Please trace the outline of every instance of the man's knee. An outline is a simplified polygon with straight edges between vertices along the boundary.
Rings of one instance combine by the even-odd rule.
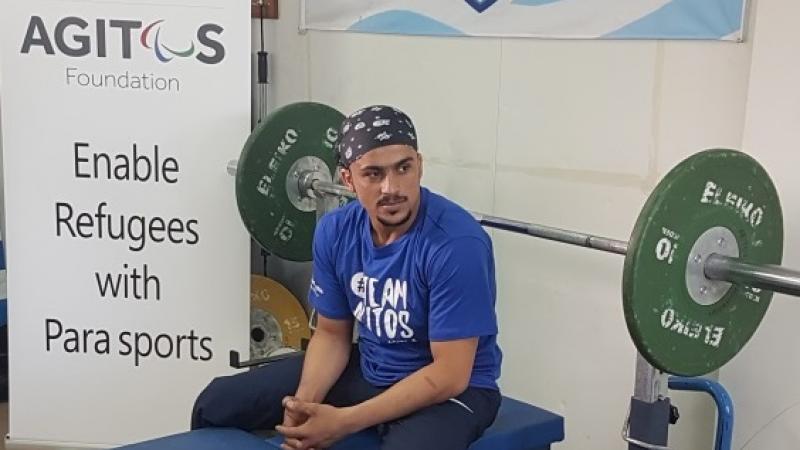
[[[422,409],[408,416],[383,425],[383,435],[382,450],[399,450],[412,448],[416,450],[465,450],[482,435],[495,419],[501,399],[500,393],[489,389],[470,388],[456,398]]]
[[[202,390],[195,400],[191,414],[191,429],[203,428],[217,426],[225,425],[219,422],[221,418],[219,412],[227,409],[223,402],[225,398],[230,398],[230,393],[225,381],[226,377],[220,377],[213,380]]]
[[[295,392],[300,378],[302,359],[287,359],[234,375],[216,377],[198,396],[192,409],[191,424],[192,429],[207,427],[231,427],[249,430],[261,429],[274,427],[282,418],[283,410],[281,403],[282,398]]]

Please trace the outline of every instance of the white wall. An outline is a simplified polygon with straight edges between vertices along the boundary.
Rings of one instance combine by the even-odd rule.
[[[0,239],[4,239],[5,235],[5,219],[4,196],[3,186],[4,186],[2,165],[3,161],[2,136],[2,119],[0,116]],[[0,96],[2,96],[2,78],[0,78]],[[0,54],[0,64],[2,64],[2,54]]]
[[[299,100],[325,101],[346,113],[366,104],[386,102],[407,110],[417,123],[425,164],[425,184],[473,210],[626,239],[649,191],[674,163],[706,147],[741,147],[752,45],[708,42],[600,41],[540,41],[536,40],[387,36],[326,32],[298,33],[299,12],[286,1],[280,21],[270,24],[268,47],[274,51],[273,107]],[[633,388],[635,351],[626,330],[621,304],[622,257],[492,231],[497,257],[501,343],[506,357],[501,382],[504,392],[565,415],[567,438],[559,449],[624,448],[619,434]],[[672,429],[670,444],[677,449],[710,448],[715,409],[702,394],[672,393],[684,418]]]
[[[784,266],[800,269],[800,182],[798,177],[800,134],[800,90],[797,85],[800,78],[800,38],[796,30],[796,19],[800,13],[800,4],[791,0],[759,0],[754,36],[751,74],[743,141],[744,149],[754,155],[767,169],[780,194],[784,218]],[[797,324],[800,319],[799,299],[776,294],[758,331],[741,353],[728,365],[721,370],[721,378],[735,399],[737,409],[734,448],[750,450],[786,450],[800,448],[800,335]]]

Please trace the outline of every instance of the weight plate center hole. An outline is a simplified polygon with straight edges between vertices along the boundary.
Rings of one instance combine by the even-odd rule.
[[[693,300],[700,305],[709,306],[714,304],[721,300],[733,285],[725,281],[711,280],[705,276],[704,269],[706,261],[710,255],[715,254],[731,257],[739,257],[739,247],[736,237],[727,227],[712,227],[699,236],[689,253],[686,269],[686,287]]]
[[[251,331],[251,339],[256,342],[262,342],[266,339],[266,334],[264,330],[260,327],[254,327]]]

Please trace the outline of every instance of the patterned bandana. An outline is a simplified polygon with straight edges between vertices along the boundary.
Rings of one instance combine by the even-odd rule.
[[[407,115],[394,107],[382,105],[375,105],[357,111],[345,119],[341,126],[339,140],[336,147],[341,165],[346,168],[353,162],[372,149],[389,145],[404,144],[418,150],[416,132],[413,123]]]

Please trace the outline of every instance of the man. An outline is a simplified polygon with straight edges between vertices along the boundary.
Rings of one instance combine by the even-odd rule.
[[[316,229],[313,246],[313,267],[309,301],[318,313],[317,325],[301,365],[299,358],[281,361],[239,375],[217,379],[198,397],[191,426],[235,426],[248,429],[273,428],[285,436],[284,450],[324,449],[347,435],[377,425],[384,450],[464,450],[493,422],[502,399],[497,385],[502,357],[496,338],[494,251],[488,235],[469,213],[452,202],[421,187],[422,163],[413,122],[403,112],[391,107],[378,105],[355,112],[343,122],[337,147],[343,181],[359,199],[322,217]],[[358,346],[352,346],[354,319],[358,327]]]

